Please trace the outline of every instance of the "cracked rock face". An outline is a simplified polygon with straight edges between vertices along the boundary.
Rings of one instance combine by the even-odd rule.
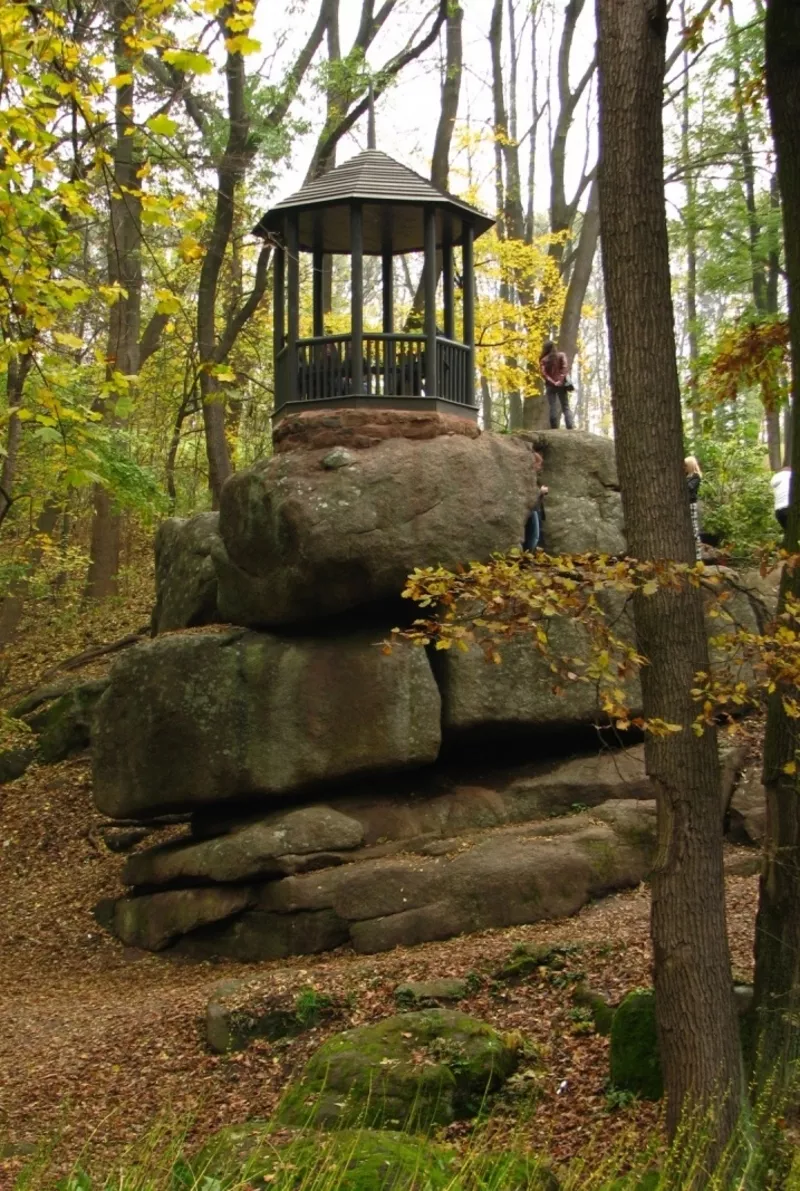
[[[544,546],[551,554],[594,552],[615,555],[625,553],[626,547],[622,507],[613,441],[590,433],[558,430],[537,432],[528,436],[543,459],[541,482],[551,489],[545,501]]]
[[[331,639],[283,638],[239,629],[205,629],[160,637],[132,649],[114,665],[108,689],[98,705],[93,742],[94,798],[99,809],[114,818],[144,817],[244,799],[263,804],[310,787],[352,776],[425,765],[436,759],[440,744],[440,698],[427,658],[422,650],[398,650],[384,657],[370,632]]]
[[[331,451],[303,451],[278,455],[234,475],[223,488],[220,511],[221,548],[215,550],[221,616],[234,623],[258,626],[282,626],[336,614],[398,596],[413,568],[487,560],[493,552],[519,546],[528,513],[535,500],[535,475],[528,445],[511,439],[485,434],[476,440],[462,436],[440,437],[420,442],[392,438],[369,450],[354,452],[346,466],[328,467]]]

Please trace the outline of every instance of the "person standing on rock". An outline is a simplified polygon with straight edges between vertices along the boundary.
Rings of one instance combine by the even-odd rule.
[[[555,429],[559,428],[562,411],[566,429],[574,429],[573,416],[569,406],[569,394],[574,388],[569,380],[569,362],[565,353],[557,350],[553,341],[548,340],[544,343],[540,360],[540,370],[545,382],[545,390],[548,401],[550,428]]]
[[[702,481],[702,473],[696,456],[690,455],[685,458],[684,466],[689,494],[691,519],[695,539],[696,557],[699,561],[702,556],[698,502],[699,489]]]
[[[770,484],[773,494],[775,516],[785,534],[790,503],[791,469],[790,465],[785,465],[771,477]]]

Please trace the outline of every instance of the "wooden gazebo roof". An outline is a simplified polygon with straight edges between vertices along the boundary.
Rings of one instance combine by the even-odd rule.
[[[369,148],[310,183],[266,212],[254,230],[256,236],[283,232],[285,215],[295,211],[299,215],[298,243],[301,250],[350,255],[350,209],[355,202],[363,207],[363,252],[370,255],[399,254],[424,250],[425,210],[435,210],[437,246],[462,244],[466,229],[471,228],[475,237],[488,230],[495,222],[476,208],[438,189],[420,175],[377,149]]]

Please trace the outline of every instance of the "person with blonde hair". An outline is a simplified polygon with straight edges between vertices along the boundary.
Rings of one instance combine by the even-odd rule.
[[[684,467],[689,495],[691,516],[696,548],[696,557],[699,561],[702,557],[698,501],[699,490],[702,480],[702,472],[697,459],[694,455],[688,455],[684,461]]]

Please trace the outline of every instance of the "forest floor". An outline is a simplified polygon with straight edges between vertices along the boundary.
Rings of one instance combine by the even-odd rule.
[[[169,1128],[188,1128],[187,1147],[193,1149],[219,1126],[269,1115],[287,1082],[328,1034],[394,1013],[393,990],[399,982],[474,973],[483,978],[479,989],[460,1007],[504,1030],[518,1030],[531,1041],[541,1075],[537,1108],[522,1124],[512,1111],[493,1126],[561,1162],[580,1152],[607,1154],[617,1146],[642,1148],[660,1132],[660,1106],[635,1102],[614,1108],[607,1097],[608,1042],[574,1021],[571,995],[577,975],[614,1002],[630,989],[650,983],[649,894],[646,886],[596,902],[570,920],[502,930],[364,957],[346,948],[323,956],[252,965],[188,963],[125,949],[98,926],[91,911],[101,898],[119,896],[122,858],[107,849],[97,831],[104,821],[92,808],[90,759],[82,755],[51,767],[34,767],[18,781],[0,788],[0,1191],[10,1188],[22,1160],[11,1150],[52,1140],[55,1169],[81,1161],[106,1165],[159,1122]],[[204,1015],[210,991],[223,979],[255,976],[273,994],[291,1000],[309,986],[349,1005],[338,1017],[289,1041],[257,1043],[241,1054],[213,1056],[204,1043]],[[144,600],[106,624],[77,624],[67,648],[43,623],[31,626],[8,670],[18,687],[27,673],[35,681],[71,650],[130,631],[144,620]],[[490,980],[515,944],[522,942],[577,943],[566,973],[542,974],[514,987]],[[729,927],[736,978],[750,979],[757,879],[729,872],[727,884]],[[745,868],[754,851],[728,848],[729,869]],[[464,1126],[453,1126],[445,1135],[455,1143],[465,1137]]]

